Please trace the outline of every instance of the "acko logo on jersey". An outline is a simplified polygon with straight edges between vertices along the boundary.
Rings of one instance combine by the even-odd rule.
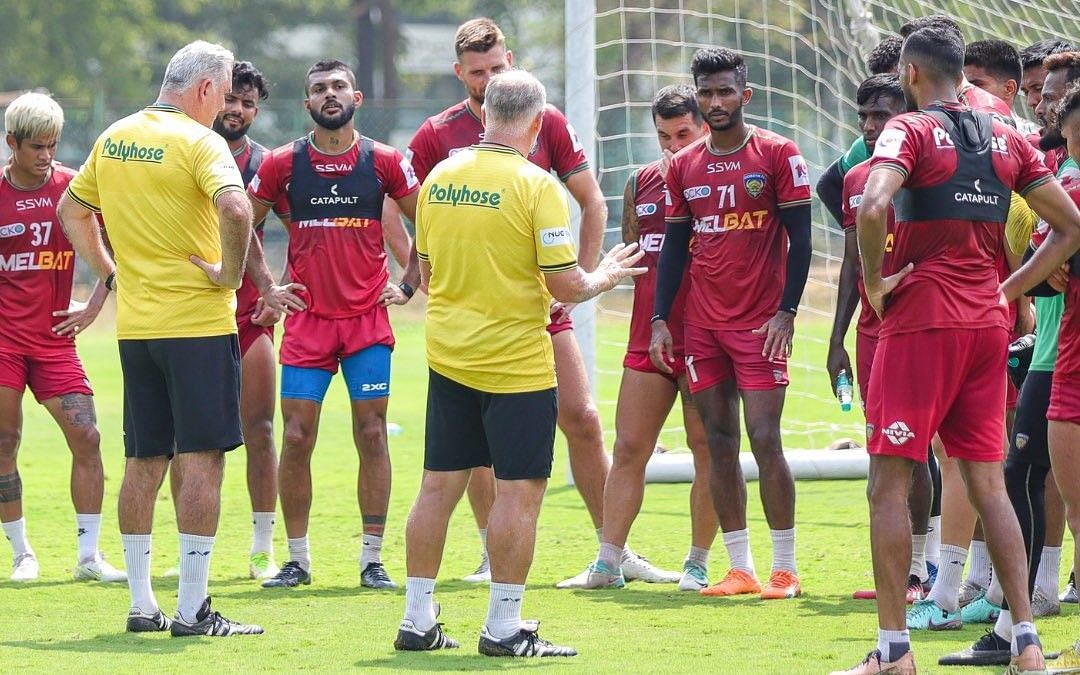
[[[573,242],[572,235],[569,228],[563,227],[543,229],[539,231],[539,235],[542,246],[547,247],[552,247],[564,245],[571,245]]]
[[[501,202],[501,192],[470,189],[467,184],[456,188],[453,183],[446,186],[441,186],[434,182],[428,190],[428,204],[444,204],[453,206],[462,205],[499,209]]]
[[[767,179],[764,173],[755,172],[753,173],[744,174],[743,179],[743,183],[747,193],[752,198],[757,198],[761,195],[765,188]]]
[[[144,145],[140,145],[133,141],[114,141],[110,138],[105,138],[102,147],[102,157],[109,159],[116,159],[124,162],[131,161],[155,163],[162,163],[165,152],[164,148]]]
[[[0,226],[0,238],[10,238],[22,235],[26,232],[26,226],[22,223],[15,223],[11,224]]]
[[[688,201],[693,201],[699,199],[705,198],[711,195],[712,191],[710,186],[706,185],[702,186],[696,186],[688,188],[683,191],[684,198]]]
[[[853,209],[858,209],[861,204],[862,199],[863,195],[861,193],[856,195],[851,195],[848,200],[849,208],[855,210]]]
[[[639,217],[651,216],[657,212],[657,205],[654,203],[647,203],[645,204],[638,204],[635,208],[636,215]]]
[[[893,445],[900,446],[905,444],[916,436],[904,422],[899,420],[894,422],[882,431],[882,434],[886,436]]]

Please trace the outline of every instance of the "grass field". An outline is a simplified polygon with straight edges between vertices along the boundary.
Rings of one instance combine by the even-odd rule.
[[[68,452],[50,418],[28,395],[20,467],[24,481],[28,532],[42,566],[42,580],[25,586],[0,581],[0,663],[5,671],[176,672],[204,669],[232,672],[321,670],[475,671],[525,667],[593,672],[821,673],[856,662],[876,640],[874,603],[849,600],[852,590],[872,586],[863,481],[804,482],[798,485],[798,557],[806,595],[796,601],[763,603],[755,599],[716,601],[674,591],[672,586],[630,585],[622,591],[578,592],[555,591],[554,583],[580,570],[595,554],[596,540],[580,498],[565,482],[565,452],[561,447],[540,521],[537,553],[523,615],[542,620],[541,635],[580,650],[576,660],[496,661],[475,654],[475,640],[486,612],[487,588],[457,581],[477,564],[479,543],[467,505],[454,515],[437,596],[448,633],[464,642],[461,650],[431,654],[397,654],[391,646],[404,607],[404,592],[375,592],[359,588],[357,560],[360,526],[355,497],[356,454],[352,448],[345,390],[337,378],[325,406],[314,466],[315,499],[311,525],[314,584],[297,591],[266,591],[245,577],[250,530],[242,450],[230,453],[210,589],[216,607],[230,618],[261,623],[268,632],[259,637],[184,639],[123,633],[128,591],[124,585],[85,585],[69,580],[74,560],[74,520],[67,492]],[[422,324],[413,316],[398,320],[390,418],[405,430],[390,440],[396,474],[383,557],[394,580],[405,582],[403,525],[418,486],[422,457],[425,369]],[[116,522],[116,497],[122,470],[120,377],[110,319],[102,319],[78,344],[96,391],[107,479],[102,548],[112,562],[123,564]],[[650,485],[643,511],[630,537],[633,547],[662,566],[678,569],[689,542],[687,485]],[[789,414],[818,422],[819,435],[833,429],[854,436],[862,422],[817,399],[823,387],[794,369]],[[969,645],[985,627],[969,627],[959,632],[921,633],[913,637],[922,672],[939,672],[937,656]],[[153,568],[158,575],[175,563],[178,543],[168,490],[159,496]],[[755,486],[751,487],[750,526],[757,565],[767,571],[772,552]],[[1047,647],[1061,647],[1077,637],[1076,606],[1066,606],[1065,616],[1039,622]],[[618,371],[625,327],[605,324],[599,329],[601,369]],[[820,364],[824,326],[798,326],[808,362]],[[155,592],[165,612],[174,611],[176,580],[154,577]],[[718,540],[711,570],[713,578],[725,571],[726,555]],[[600,399],[614,401],[617,381],[609,376],[601,382]],[[279,563],[285,554],[283,525],[278,523],[276,541]],[[605,426],[612,426],[614,407],[604,405]],[[806,446],[801,438],[785,438],[790,447]],[[973,674],[1001,669],[967,669]]]

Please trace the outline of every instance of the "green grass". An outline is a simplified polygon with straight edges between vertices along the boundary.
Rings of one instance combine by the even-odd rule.
[[[124,634],[127,587],[70,582],[74,553],[74,520],[67,492],[68,452],[47,414],[28,397],[20,466],[24,482],[29,535],[42,564],[42,580],[29,586],[0,582],[0,659],[6,672],[69,671],[179,672],[206,668],[228,672],[369,669],[421,671],[486,670],[523,667],[608,672],[819,673],[854,663],[874,645],[876,624],[873,603],[849,600],[852,589],[872,586],[863,481],[805,482],[798,485],[798,555],[806,596],[791,602],[762,603],[754,599],[718,601],[672,591],[672,587],[632,584],[622,591],[579,593],[554,590],[554,583],[580,570],[595,554],[596,542],[585,509],[573,488],[565,486],[565,452],[561,447],[540,521],[537,552],[524,607],[524,616],[542,619],[542,635],[577,647],[582,655],[572,660],[522,662],[478,657],[473,646],[486,611],[487,589],[458,582],[478,561],[478,540],[467,505],[454,514],[437,595],[448,632],[464,642],[461,650],[432,654],[396,654],[391,646],[404,605],[403,592],[371,592],[359,588],[357,563],[360,523],[355,498],[356,453],[352,448],[345,389],[337,378],[326,402],[314,465],[315,501],[310,522],[315,584],[297,591],[267,592],[245,577],[250,528],[242,449],[230,454],[211,587],[216,607],[231,618],[261,622],[268,634],[252,638],[174,640],[166,636]],[[422,324],[412,318],[398,321],[390,417],[405,429],[390,441],[396,474],[383,557],[398,583],[405,581],[403,525],[419,483],[425,391]],[[112,561],[122,563],[116,520],[116,495],[123,468],[120,376],[110,322],[103,320],[78,344],[96,391],[107,479],[102,548]],[[650,485],[644,507],[631,535],[633,547],[664,567],[678,568],[689,544],[687,485]],[[827,383],[819,372],[794,370],[788,417],[820,422],[816,438],[837,430],[855,437],[862,424],[855,413],[846,416],[820,398]],[[966,646],[983,632],[981,626],[957,632],[916,634],[914,641],[922,672],[934,672],[937,656]],[[165,489],[159,498],[153,565],[157,574],[176,563],[177,543],[170,499]],[[772,553],[755,486],[751,486],[750,527],[758,567],[767,569]],[[1047,646],[1062,646],[1076,637],[1076,607],[1066,606],[1066,617],[1039,622]],[[599,368],[618,371],[624,327],[601,325]],[[822,325],[799,326],[803,339],[795,347],[810,363],[822,363]],[[175,579],[154,578],[158,600],[168,613],[175,607]],[[600,399],[614,401],[617,377],[601,381]],[[711,576],[723,573],[727,557],[718,541]],[[279,563],[286,551],[280,522],[275,535]],[[807,446],[797,433],[785,439],[790,447]],[[611,427],[615,409],[604,405],[605,426]],[[963,672],[1001,672],[997,668]]]

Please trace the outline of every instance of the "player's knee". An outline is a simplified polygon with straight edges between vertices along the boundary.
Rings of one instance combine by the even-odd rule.
[[[778,426],[770,425],[750,426],[747,431],[752,451],[756,457],[763,457],[767,459],[774,459],[782,455],[781,435]]]
[[[243,429],[246,451],[250,454],[254,452],[259,453],[272,452],[273,442],[273,424],[271,419],[260,419],[245,422]]]
[[[655,450],[640,442],[628,440],[623,437],[619,437],[615,440],[612,459],[612,469],[643,470]]]
[[[86,427],[81,427],[76,431],[68,436],[71,450],[74,456],[77,461],[100,461],[100,433],[96,426],[90,426]]]
[[[372,414],[357,420],[355,424],[355,439],[362,457],[380,457],[387,454],[386,431],[385,418],[380,415]]]
[[[314,427],[298,422],[287,422],[283,434],[283,452],[309,454],[314,446],[314,440],[315,432]]]
[[[0,460],[13,461],[21,441],[21,434],[19,430],[15,429],[0,430]]]
[[[576,438],[602,439],[602,428],[598,410],[592,402],[589,401],[581,405],[560,409],[558,417],[559,427],[569,436]]]

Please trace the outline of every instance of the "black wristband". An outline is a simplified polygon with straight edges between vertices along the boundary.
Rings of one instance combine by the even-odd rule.
[[[105,278],[104,283],[105,287],[110,291],[115,290],[114,285],[116,274],[115,270]]]
[[[650,320],[650,324],[654,323],[659,320],[666,321],[666,316],[660,313],[657,313],[652,316]]]
[[[403,281],[398,284],[398,288],[406,295],[406,297],[411,299],[415,293],[415,289],[411,285],[404,281]]]

